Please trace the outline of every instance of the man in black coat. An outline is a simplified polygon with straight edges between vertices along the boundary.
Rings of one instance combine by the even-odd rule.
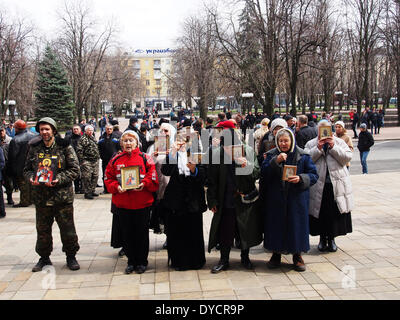
[[[300,116],[299,117],[299,130],[296,135],[296,142],[299,147],[303,149],[304,149],[305,146],[307,142],[313,139],[317,136],[317,133],[315,129],[309,126],[308,125],[308,120],[307,116],[303,115],[302,115]]]
[[[140,131],[140,127],[138,124],[138,118],[134,116],[132,116],[129,121],[129,124],[126,130],[124,131],[131,130],[132,130],[138,134],[140,141],[141,146],[139,146],[140,150],[140,151],[145,152],[147,151],[148,145],[146,138]]]
[[[105,172],[107,166],[109,162],[113,157],[120,149],[120,145],[118,135],[113,132],[114,128],[112,124],[107,124],[105,130],[98,143],[99,152],[102,162],[103,182],[104,190],[103,194],[107,194],[109,193],[104,182]]]
[[[360,159],[362,167],[362,173],[364,174],[368,174],[367,159],[370,149],[374,144],[374,140],[372,135],[367,129],[367,125],[363,122],[360,126],[360,130],[357,148],[359,149],[360,153]]]
[[[17,185],[20,191],[20,204],[15,204],[12,206],[16,208],[23,207],[27,207],[32,204],[30,183],[26,181],[23,175],[23,171],[28,150],[28,142],[37,135],[31,131],[27,129],[26,123],[22,120],[17,120],[14,125],[16,133],[14,138],[11,141],[9,146],[8,161],[8,165],[11,169],[10,172],[11,176],[15,179]]]

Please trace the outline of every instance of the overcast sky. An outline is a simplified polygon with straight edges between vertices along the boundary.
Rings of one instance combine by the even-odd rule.
[[[116,18],[119,31],[119,39],[126,49],[137,48],[173,47],[175,38],[179,35],[180,27],[181,22],[188,16],[192,14],[196,14],[202,7],[203,0],[82,0],[82,2],[90,2],[94,11],[94,15],[101,20],[108,20],[112,17]],[[14,16],[24,17],[32,21],[35,26],[50,40],[54,37],[56,29],[59,25],[57,13],[64,4],[64,0],[0,0],[0,10]]]

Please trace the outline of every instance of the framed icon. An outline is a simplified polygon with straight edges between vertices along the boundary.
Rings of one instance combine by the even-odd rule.
[[[297,166],[285,165],[283,171],[283,173],[282,180],[287,181],[288,181],[288,177],[293,176],[295,176],[297,171]]]
[[[319,128],[318,126],[319,140],[322,140],[327,138],[331,138],[333,136],[332,131],[332,127],[330,126],[320,126]]]
[[[121,168],[121,188],[124,190],[128,190],[137,189],[140,183],[140,175],[139,166],[130,166],[132,167],[127,167]]]
[[[155,136],[155,145],[154,150],[160,154],[166,154],[170,147],[170,139],[168,135],[167,136],[163,136],[161,135],[159,136]]]
[[[232,145],[232,159],[235,160],[237,159],[245,156],[244,149],[244,145]]]
[[[196,164],[201,164],[202,158],[205,155],[202,153],[190,153],[190,151],[188,151],[188,161],[189,161]]]
[[[35,177],[35,182],[38,183],[42,184],[51,183],[56,175],[58,158],[57,156],[46,155],[40,154],[39,157],[41,160],[38,165],[38,166]]]

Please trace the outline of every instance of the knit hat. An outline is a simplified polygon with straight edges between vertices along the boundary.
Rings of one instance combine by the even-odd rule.
[[[226,120],[228,121],[223,121],[218,123],[216,127],[221,127],[225,129],[230,129],[228,128],[234,129],[235,127],[234,123],[232,121]]]
[[[288,127],[287,123],[284,119],[280,118],[276,118],[276,119],[272,121],[270,129],[270,131],[272,131],[278,126],[283,127],[281,128],[286,128]]]
[[[343,121],[339,121],[335,122],[335,125],[339,125],[343,127],[345,130],[345,125]]]
[[[367,125],[364,123],[363,122],[360,126],[360,128],[367,129]]]
[[[14,126],[16,129],[23,130],[27,128],[26,122],[20,119],[18,120],[14,123]]]
[[[138,135],[135,131],[131,130],[126,130],[122,135],[120,139],[122,142],[123,137],[126,135],[130,135],[134,137],[136,139],[138,146],[141,146],[140,140]]]

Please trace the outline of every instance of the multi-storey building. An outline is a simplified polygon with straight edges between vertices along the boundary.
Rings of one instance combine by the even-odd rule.
[[[144,88],[142,92],[137,94],[134,98],[133,104],[139,107],[157,108],[159,110],[163,110],[176,105],[177,103],[172,96],[172,88],[171,81],[169,77],[172,69],[172,49],[166,48],[168,49],[135,49],[132,54],[128,54],[128,65],[133,68],[137,76],[142,82]]]

